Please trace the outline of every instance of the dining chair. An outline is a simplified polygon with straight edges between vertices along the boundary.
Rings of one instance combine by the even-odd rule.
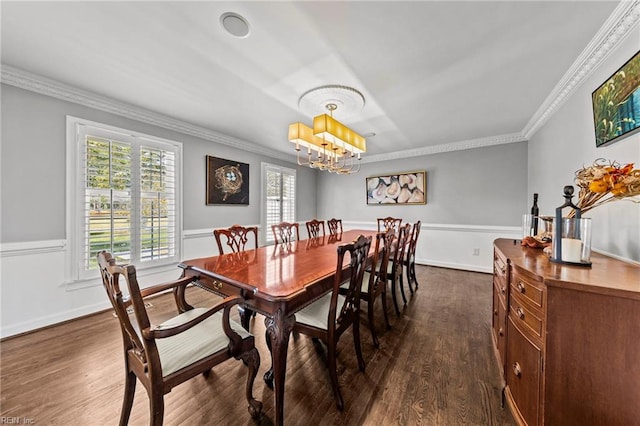
[[[220,254],[224,254],[230,250],[230,252],[238,252],[245,251],[247,248],[248,243],[250,248],[258,248],[258,230],[257,226],[247,227],[235,224],[228,228],[220,229],[215,229],[213,233],[215,237]],[[250,241],[252,241],[253,246],[251,246]],[[225,250],[226,246],[229,250]]]
[[[402,223],[402,218],[385,217],[387,218],[377,218],[378,233],[386,230],[392,228],[397,232],[399,232],[399,229]]]
[[[343,230],[342,225],[342,220],[340,219],[333,218],[329,220],[328,219],[327,223],[329,230],[329,234],[332,235],[342,234]]]
[[[284,222],[278,223],[271,226],[274,238],[276,244],[285,243],[289,243],[295,240],[299,240],[299,224],[295,222],[294,223]]]
[[[391,283],[391,287],[392,297],[397,316],[400,316],[400,311],[397,299],[397,287],[400,287],[400,290],[405,306],[407,302],[402,283],[403,263],[405,255],[407,243],[411,228],[411,224],[405,224],[407,225],[400,226],[396,242],[391,249],[390,259],[387,272],[387,278]]]
[[[415,254],[421,227],[421,221],[419,220],[413,224],[412,231],[408,240],[406,252],[403,262],[407,279],[409,289],[411,293],[415,292],[411,285],[415,286],[416,291],[418,288],[417,276],[415,270]],[[400,287],[403,287],[402,282]]]
[[[229,318],[230,308],[243,300],[240,296],[227,297],[210,308],[193,308],[161,322],[152,322],[145,305],[145,298],[168,290],[184,287],[197,279],[196,277],[183,278],[166,283],[140,289],[137,279],[135,266],[131,265],[117,265],[111,253],[102,250],[97,257],[103,284],[120,324],[123,339],[125,374],[125,387],[120,419],[120,425],[127,425],[133,404],[137,379],[143,384],[149,397],[150,421],[151,426],[162,426],[164,414],[164,395],[180,384],[202,373],[207,378],[213,367],[232,357],[243,362],[248,368],[245,394],[250,415],[255,418],[259,418],[263,404],[253,397],[253,385],[260,363],[260,359],[253,336]],[[121,276],[126,284],[121,289],[120,280]]]
[[[325,235],[325,225],[324,221],[321,221],[314,219],[306,222],[306,226],[309,238],[317,238]]]
[[[344,332],[351,328],[359,369],[364,372],[365,363],[362,355],[359,330],[360,320],[360,292],[365,270],[365,266],[371,244],[371,238],[360,235],[356,240],[350,243],[339,245],[337,249],[337,264],[332,291],[301,310],[295,313],[295,323],[293,331],[308,335],[323,342],[327,348],[327,359],[332,387],[337,408],[342,411],[344,406],[337,375],[337,344]],[[342,270],[345,253],[349,253],[349,286],[341,294],[340,287],[343,282]]]
[[[385,322],[387,329],[391,328],[388,317],[387,300],[386,294],[387,284],[387,273],[390,253],[395,237],[395,232],[392,228],[384,232],[377,232],[372,262],[369,268],[365,272],[362,284],[360,300],[367,302],[368,327],[369,327],[374,345],[377,349],[379,346],[379,341],[375,331],[374,320],[374,307],[375,301],[379,296],[381,299]]]
[[[220,255],[230,252],[235,253],[244,252],[248,248],[258,248],[258,229],[256,226],[252,227],[244,227],[237,224],[225,229],[216,229],[213,231],[217,244]],[[249,331],[249,324],[251,316],[255,317],[256,313],[247,309],[242,305],[238,305],[238,311],[241,321],[242,326]],[[251,247],[250,239],[252,241],[253,247]],[[229,250],[225,250],[226,246]]]

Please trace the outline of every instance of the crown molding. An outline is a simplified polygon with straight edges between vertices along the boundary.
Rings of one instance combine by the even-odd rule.
[[[527,140],[531,138],[600,64],[635,27],[640,21],[640,1],[636,0],[632,1],[622,0],[594,37],[558,83],[521,132]]]
[[[430,155],[447,152],[471,149],[519,142],[523,142],[527,140],[521,133],[508,134],[462,141],[432,146],[422,147],[420,148],[384,154],[374,155],[363,157],[361,163],[369,163],[390,160],[407,158],[421,156]]]
[[[91,108],[103,111],[170,130],[246,151],[271,157],[275,157],[273,151],[256,144],[252,144],[208,129],[122,102],[71,86],[3,63],[1,67],[0,81],[6,84]]]

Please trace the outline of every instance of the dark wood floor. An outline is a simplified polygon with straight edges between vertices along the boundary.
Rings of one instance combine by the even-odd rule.
[[[307,336],[292,336],[289,348],[285,403],[286,424],[353,425],[513,425],[514,421],[508,410],[500,407],[501,386],[490,335],[492,279],[490,275],[456,270],[419,266],[417,270],[421,286],[399,318],[392,314],[392,331],[380,330],[381,349],[374,349],[367,327],[363,326],[363,352],[367,365],[365,373],[358,372],[351,334],[344,335],[339,346],[339,374],[345,405],[343,413],[336,410],[322,351]],[[117,425],[119,417],[124,380],[120,333],[115,317],[106,312],[1,342],[1,415],[30,419],[40,425]],[[253,392],[264,404],[264,415],[255,423],[248,414],[243,393],[246,371],[241,362],[232,360],[217,367],[207,380],[202,375],[176,388],[165,397],[165,425],[213,425],[270,425],[274,416],[272,393],[260,378],[270,364],[269,353],[264,342],[264,318],[258,315],[251,324],[263,362]],[[138,384],[130,425],[149,424],[148,401],[144,388]],[[188,297],[195,305],[206,306],[214,296],[193,288]],[[171,297],[162,296],[153,300],[152,314],[161,314],[171,308]]]

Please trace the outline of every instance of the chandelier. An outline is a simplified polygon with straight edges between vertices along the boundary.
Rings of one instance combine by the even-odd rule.
[[[313,89],[302,95],[299,101],[300,108],[305,112],[314,114],[324,108],[329,112],[314,116],[312,128],[300,122],[290,124],[288,137],[289,141],[295,144],[298,164],[321,170],[339,174],[347,174],[359,172],[361,155],[366,152],[366,142],[365,138],[340,122],[332,115],[340,108],[343,117],[354,112],[364,105],[364,98],[361,93],[351,87],[331,85]],[[306,155],[300,151],[306,147]]]

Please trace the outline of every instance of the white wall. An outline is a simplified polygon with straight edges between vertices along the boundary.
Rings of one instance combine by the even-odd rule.
[[[605,147],[596,148],[594,135],[591,93],[637,52],[640,45],[640,26],[627,36],[606,59],[549,120],[530,140],[528,146],[528,193],[536,192],[540,194],[539,206],[541,214],[553,214],[556,207],[564,204],[563,187],[574,183],[573,179],[575,171],[599,158],[617,161],[622,164],[635,163],[635,168],[640,168],[640,132]],[[640,204],[635,204],[629,201],[616,201],[588,212],[583,216],[592,218],[593,249],[629,260],[640,262]],[[573,202],[577,202],[576,195]]]
[[[2,83],[1,111],[2,115],[0,180],[2,200],[0,207],[1,226],[0,245],[0,321],[2,338],[108,308],[106,295],[99,282],[65,283],[65,255],[70,242],[66,240],[66,116],[70,115],[183,143],[183,201],[183,225],[184,231],[183,258],[217,254],[215,243],[208,240],[212,228],[229,226],[235,223],[260,224],[260,201],[261,161],[297,168],[293,163],[248,152],[124,117],[11,86]],[[246,206],[205,206],[205,155],[239,160],[250,164],[250,204]],[[297,216],[303,218],[314,217],[316,212],[317,171],[298,167],[297,176],[298,197]],[[148,285],[177,277],[180,273],[175,266],[152,271],[140,277],[141,285]]]

